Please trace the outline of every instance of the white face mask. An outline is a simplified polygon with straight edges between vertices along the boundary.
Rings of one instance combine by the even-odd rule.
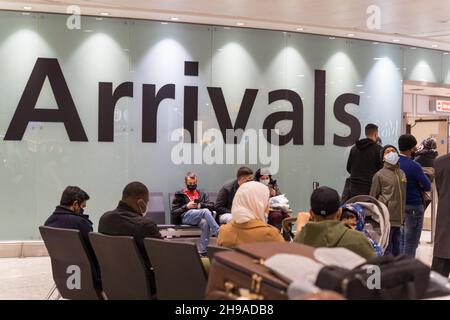
[[[261,180],[260,181],[260,182],[267,186],[269,185],[270,181],[270,179],[263,179]]]
[[[388,163],[392,165],[396,165],[398,163],[399,159],[399,155],[395,152],[389,152],[384,158],[384,160]]]

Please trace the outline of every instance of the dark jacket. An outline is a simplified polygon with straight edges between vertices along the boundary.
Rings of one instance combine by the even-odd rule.
[[[69,229],[79,230],[83,242],[87,250],[88,255],[93,264],[94,270],[94,281],[99,282],[100,280],[100,273],[96,256],[90,243],[89,237],[89,233],[93,231],[93,223],[89,220],[89,216],[84,214],[78,214],[67,208],[62,206],[57,206],[55,210],[52,214],[46,221],[44,225],[49,227]]]
[[[83,240],[86,244],[90,243],[88,234],[93,230],[93,223],[89,220],[89,216],[84,214],[77,214],[69,209],[62,206],[57,206],[55,210],[52,214],[46,221],[44,225],[50,227],[59,228],[72,229],[79,230]]]
[[[179,190],[181,191],[176,192],[172,203],[171,212],[173,219],[176,224],[182,224],[182,217],[184,213],[188,211],[187,205],[190,201],[187,195],[184,194],[183,190]],[[207,194],[197,189],[198,194],[199,192],[201,208],[206,208],[210,210],[210,211],[214,211],[214,203],[210,201]]]
[[[423,191],[427,192],[431,190],[431,185],[430,181],[423,171],[422,167],[416,162],[406,157],[407,156],[400,155],[399,163],[401,169],[405,172],[407,179],[407,190],[406,205],[415,206],[423,205],[424,200],[422,194]]]
[[[358,141],[356,143],[351,149],[347,163],[347,170],[350,174],[349,181],[350,188],[349,197],[362,194],[369,194],[373,177],[377,171],[379,171],[383,166],[381,155],[381,147],[375,142],[370,139],[366,138]]]
[[[450,259],[450,182],[450,154],[439,157],[436,159],[435,164],[436,176],[435,180],[438,197],[438,203],[436,221],[436,227],[435,242],[433,256],[446,259]]]
[[[434,168],[434,161],[438,154],[436,150],[428,149],[422,149],[422,150],[416,153],[414,159],[414,161],[418,162],[422,167],[429,167]]]
[[[151,266],[144,246],[143,239],[147,237],[158,238],[162,238],[156,224],[150,220],[144,217],[139,213],[135,211],[123,201],[120,201],[116,209],[105,213],[101,216],[99,223],[98,231],[103,234],[115,236],[130,236],[134,237],[138,248],[141,253],[148,268],[152,267]]]
[[[220,190],[218,194],[215,206],[218,215],[217,219],[220,215],[227,213],[231,213],[231,209],[233,200],[239,186],[238,182],[239,181],[235,180],[233,181],[228,183],[223,186]]]

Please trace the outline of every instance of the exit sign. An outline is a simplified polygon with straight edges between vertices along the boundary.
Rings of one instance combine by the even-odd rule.
[[[450,101],[442,100],[436,100],[436,111],[443,112],[450,112]]]

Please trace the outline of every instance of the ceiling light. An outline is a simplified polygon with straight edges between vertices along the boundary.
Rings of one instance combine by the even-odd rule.
[[[167,22],[161,22],[161,24],[166,25],[169,23]]]
[[[410,47],[411,51],[412,50],[418,49],[415,47]]]
[[[104,19],[103,18],[99,17],[98,17],[95,19],[100,21]]]
[[[400,39],[393,39],[392,42],[396,43],[400,42]]]
[[[297,26],[296,31],[302,31],[305,29],[302,27],[298,27]]]
[[[439,47],[438,46],[437,44],[434,44],[430,47],[435,48]]]
[[[359,94],[364,94],[365,92],[364,91],[360,91]]]
[[[229,27],[223,27],[223,29],[228,30],[232,29]]]
[[[22,15],[25,15],[28,16],[32,14],[29,12],[22,12]]]
[[[372,44],[377,45],[380,43],[378,42],[372,42]]]
[[[177,17],[171,17],[171,20],[173,21],[177,21],[180,19]]]
[[[300,77],[304,77],[304,75],[303,74],[299,74],[296,76]]]
[[[348,33],[347,36],[349,37],[353,37],[356,35],[352,33]]]
[[[242,22],[237,22],[236,25],[239,26],[243,26],[246,24]]]
[[[111,15],[107,12],[101,12],[100,15],[104,16],[108,16]]]
[[[26,10],[31,10],[34,9],[30,6],[24,6],[23,9]]]
[[[363,84],[357,84],[356,87],[363,87]]]
[[[330,40],[334,40],[336,38],[334,37],[329,37]]]
[[[444,52],[443,55],[448,55],[449,53],[448,52]]]
[[[380,57],[376,57],[372,59],[374,60],[378,61],[376,60],[381,60],[381,58]]]
[[[84,31],[84,32],[89,33],[93,32],[93,30],[87,29],[85,30]]]

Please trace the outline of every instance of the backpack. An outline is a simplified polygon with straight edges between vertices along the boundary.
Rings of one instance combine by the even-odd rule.
[[[322,289],[332,290],[340,293],[348,299],[355,300],[385,300],[398,299],[407,300],[420,299],[424,297],[429,283],[430,273],[430,268],[418,260],[404,255],[396,256],[388,256],[376,257],[357,267],[351,270],[334,266],[329,266],[322,268],[317,277],[315,285]],[[380,276],[377,280],[377,269]]]

